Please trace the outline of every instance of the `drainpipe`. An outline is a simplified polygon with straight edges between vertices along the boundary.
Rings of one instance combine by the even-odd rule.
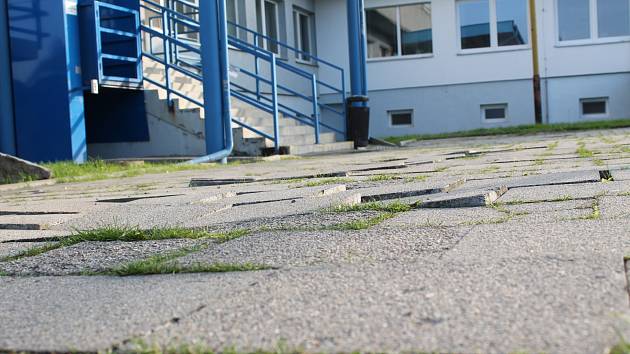
[[[533,73],[533,89],[534,97],[535,119],[536,124],[543,124],[542,115],[542,103],[541,86],[538,43],[537,15],[536,6],[536,0],[529,0],[530,15],[531,21],[531,39],[532,51]]]
[[[228,72],[229,59],[228,55],[226,9],[224,0],[204,0],[199,2],[200,22],[201,62],[202,60],[204,99],[206,151],[208,155],[189,161],[188,164],[193,164],[217,161],[226,162],[233,149],[233,142],[230,106],[230,86]]]
[[[351,85],[351,96],[367,96],[367,82],[366,63],[367,55],[365,25],[365,17],[364,4],[363,0],[347,0],[348,33],[349,55],[349,61]],[[358,102],[353,105],[363,106],[367,106],[367,102]]]
[[[12,87],[11,62],[8,27],[9,28],[8,10],[6,1],[2,1],[0,5],[0,79],[0,108],[0,152],[16,156],[15,128]]]

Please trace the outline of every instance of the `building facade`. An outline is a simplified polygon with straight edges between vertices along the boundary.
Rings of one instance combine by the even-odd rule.
[[[366,0],[367,74],[371,112],[371,135],[378,137],[412,134],[434,133],[535,123],[536,110],[534,84],[535,62],[540,78],[541,119],[543,123],[574,122],[595,119],[621,119],[630,117],[630,0],[444,0]],[[231,20],[348,68],[345,1],[340,0],[231,0]],[[285,59],[314,70],[305,58],[278,51]],[[339,101],[331,93],[328,101]],[[329,73],[319,72],[325,78]]]

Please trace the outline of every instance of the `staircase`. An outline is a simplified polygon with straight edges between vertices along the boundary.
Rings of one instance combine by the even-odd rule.
[[[230,63],[234,146],[234,155],[257,156],[275,154],[305,155],[350,150],[354,143],[337,140],[344,136],[344,132],[319,121],[321,109],[334,112],[345,120],[345,112],[339,112],[318,102],[318,85],[337,90],[345,98],[345,87],[342,68],[340,88],[320,81],[316,75],[284,62],[275,62],[275,55],[256,45],[264,36],[245,28],[240,29],[253,35],[254,44],[233,37],[229,39],[232,50],[240,55],[249,55],[253,65],[250,69]],[[193,39],[198,30],[194,5],[182,0],[170,0],[174,3],[184,4],[185,12],[180,5],[177,15],[151,0],[141,0],[141,20],[143,24],[143,67],[145,95],[150,129],[159,126],[163,130],[155,138],[164,137],[165,130],[172,130],[176,141],[189,139],[189,143],[178,143],[174,152],[156,150],[167,155],[205,155],[200,151],[200,143],[204,142],[203,84],[201,80],[200,55],[193,49],[198,48],[198,42]],[[276,70],[296,74],[299,79],[306,80],[304,87],[313,87],[312,91],[307,92],[292,86],[292,82],[275,81]],[[165,70],[165,61],[178,66],[177,70]],[[267,75],[258,69],[260,65],[270,68]],[[163,44],[166,38],[170,43],[169,48]],[[291,104],[302,100],[297,108]],[[278,44],[297,51],[284,43]]]

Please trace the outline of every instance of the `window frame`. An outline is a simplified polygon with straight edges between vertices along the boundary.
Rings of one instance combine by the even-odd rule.
[[[396,109],[394,110],[389,110],[387,111],[388,119],[388,124],[390,128],[407,128],[414,127],[415,125],[415,118],[414,109]],[[409,124],[393,124],[393,118],[392,120],[394,114],[409,114],[411,117],[411,123]]]
[[[491,124],[504,123],[509,121],[509,103],[494,103],[492,104],[481,104],[480,109],[481,119],[484,124]],[[500,108],[504,109],[505,114],[505,118],[493,119],[488,119],[486,116],[486,111],[489,109],[496,109]]]
[[[630,35],[625,36],[607,37],[599,37],[599,17],[597,12],[598,6],[597,0],[589,0],[589,17],[590,21],[589,25],[590,31],[590,37],[586,39],[567,40],[560,41],[560,17],[558,0],[554,0],[554,10],[555,32],[555,47],[566,47],[615,43],[630,42]]]
[[[580,117],[584,119],[602,119],[609,118],[610,116],[609,97],[590,97],[588,98],[580,98],[579,103]],[[595,102],[600,102],[603,101],[605,106],[605,113],[589,114],[584,114],[584,103]]]
[[[275,11],[275,24],[277,36],[279,38],[275,38],[276,42],[281,42],[281,21],[280,17],[281,5],[279,1],[273,0],[258,0],[259,8],[257,22],[259,22],[260,28],[260,33],[269,38],[273,38],[268,34],[267,28],[266,15],[266,9],[265,4],[268,2],[273,4]],[[261,47],[266,50],[275,53],[278,57],[282,56],[283,51],[280,44],[276,43],[277,51],[270,50],[269,40],[265,38],[262,38],[264,45]],[[260,46],[260,42],[258,45]]]
[[[525,0],[526,6],[526,14],[528,39],[526,44],[505,46],[499,46],[498,39],[497,4],[496,0],[488,0],[490,29],[490,47],[462,49],[461,24],[460,8],[459,3],[474,2],[479,0],[456,0],[455,2],[456,22],[456,31],[458,55],[464,55],[486,53],[525,50],[531,49],[531,15],[529,1]]]
[[[424,0],[420,1],[399,3],[393,5],[381,6],[366,7],[365,11],[376,9],[389,8],[396,8],[396,14],[397,46],[397,55],[386,57],[381,57],[367,58],[367,62],[389,61],[394,60],[404,60],[424,58],[429,58],[435,56],[435,47],[433,44],[431,53],[427,53],[404,55],[402,53],[402,38],[401,23],[400,8],[405,6],[416,5],[423,5],[430,4],[433,10],[433,0]],[[431,25],[432,35],[431,40],[434,45],[433,28],[434,23],[433,18],[433,14],[431,14]],[[365,24],[367,33],[367,20]]]
[[[310,40],[310,47],[308,53],[312,56],[308,59],[303,59],[301,54],[296,52],[295,55],[295,61],[302,64],[316,65],[316,61],[313,57],[317,55],[316,51],[317,45],[316,45],[315,18],[315,14],[294,6],[293,11],[294,37],[295,46],[298,50],[306,52],[301,46],[301,42],[302,38],[300,16],[307,16],[308,36]]]

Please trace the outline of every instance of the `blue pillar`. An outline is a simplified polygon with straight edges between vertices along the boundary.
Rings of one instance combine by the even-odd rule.
[[[7,8],[7,4],[4,0],[0,5],[0,152],[14,155],[16,154],[14,121],[11,71],[10,65],[9,42]]]
[[[363,0],[347,0],[348,36],[350,68],[351,90],[351,96],[367,96],[367,84],[366,61],[367,56],[365,26],[365,19],[364,4]]]
[[[230,115],[228,68],[227,26],[226,21],[225,0],[204,0],[199,2],[200,23],[201,58],[203,70],[203,76],[206,150],[208,155],[215,154],[221,151],[230,149],[231,135],[231,126],[230,121],[225,119]]]

